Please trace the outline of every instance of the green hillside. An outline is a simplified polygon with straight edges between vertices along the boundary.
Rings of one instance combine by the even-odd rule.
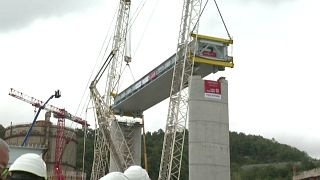
[[[320,166],[319,160],[311,158],[308,154],[288,145],[282,144],[273,139],[266,139],[261,136],[251,135],[247,135],[243,133],[230,132],[230,145],[231,167],[231,179],[236,180],[271,180],[276,179],[281,180],[292,179],[293,171],[293,166],[298,171],[308,170]],[[148,171],[151,179],[157,179],[162,148],[162,144],[164,133],[160,128],[157,132],[146,132],[148,160]],[[92,129],[87,129],[87,135],[84,169],[87,174],[87,179],[90,178],[93,158],[94,132]],[[84,133],[80,128],[77,132],[78,137],[77,166],[78,171],[82,169],[83,138]],[[185,145],[181,172],[182,176],[182,180],[188,179],[188,150],[187,146],[188,138],[188,133],[186,133]],[[4,134],[4,127],[0,125],[0,137],[3,138]],[[143,167],[144,165],[144,160],[142,159]]]
[[[301,151],[296,148],[283,144],[278,143],[276,140],[272,139],[273,140],[266,139],[261,136],[250,135],[246,135],[243,133],[230,132],[230,145],[231,167],[231,175],[232,179],[238,179],[252,180],[259,179],[280,179],[292,179],[293,171],[293,167],[299,171],[307,170],[312,169],[319,166],[319,161],[313,159],[304,152]]]
[[[311,169],[320,166],[319,161],[312,158],[305,153],[293,147],[283,144],[278,143],[276,140],[272,139],[273,140],[266,139],[261,136],[249,135],[245,135],[244,133],[230,132],[230,145],[231,167],[231,177],[235,180],[254,180],[259,179],[263,180],[280,179],[278,180],[292,179],[293,171],[293,167],[295,166],[297,170],[301,171]],[[164,131],[160,129],[152,133],[147,131],[146,135],[148,159],[148,171],[151,179],[157,179],[159,168]],[[93,147],[94,131],[90,129],[87,141],[85,170],[90,176],[93,156]],[[188,179],[188,150],[187,146],[188,138],[188,132],[185,143],[184,153],[181,172],[182,180]],[[82,168],[82,159],[83,141],[79,138],[78,150],[77,167]],[[78,134],[80,138],[83,134],[79,129]],[[141,160],[144,167],[144,159]]]

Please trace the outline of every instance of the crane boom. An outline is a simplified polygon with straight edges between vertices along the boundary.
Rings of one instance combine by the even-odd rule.
[[[176,57],[170,93],[170,98],[165,132],[160,167],[158,180],[175,180],[180,178],[180,173],[183,149],[184,145],[185,131],[187,118],[188,106],[187,102],[188,98],[188,93],[184,85],[188,83],[189,78],[193,73],[193,61],[190,60],[188,55],[193,53],[188,45],[191,40],[191,34],[196,33],[197,35],[202,0],[184,0],[180,28],[178,43],[176,53]]]
[[[112,158],[120,171],[124,171],[126,168],[134,163],[133,157],[121,129],[111,108],[114,100],[111,94],[117,93],[119,85],[119,80],[121,75],[121,71],[123,60],[131,57],[126,57],[126,41],[129,19],[131,0],[119,0],[119,6],[113,39],[112,48],[111,52],[92,82],[90,86],[90,94],[95,110],[96,117],[98,121],[99,128],[96,128],[95,133],[94,158],[91,176],[91,180],[96,180],[105,175],[111,158]],[[105,71],[107,71],[106,90],[105,96],[102,96],[97,89],[96,85]],[[121,143],[115,143],[113,139],[113,133],[118,135],[117,138]],[[115,132],[111,132],[111,127],[114,123],[116,127]],[[122,150],[127,153],[123,153]]]
[[[87,126],[87,127],[90,126],[86,120],[84,120],[81,118],[73,115],[64,109],[59,108],[51,105],[46,105],[44,108],[44,109],[53,113],[55,118],[61,118],[68,119],[76,123]],[[33,97],[27,95],[12,88],[11,87],[9,94],[11,96],[28,103],[37,108],[40,108],[44,103],[44,102]]]

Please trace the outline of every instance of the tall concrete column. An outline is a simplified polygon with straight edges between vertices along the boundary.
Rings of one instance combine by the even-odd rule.
[[[141,166],[141,135],[142,125],[138,122],[118,122],[129,149],[135,163],[130,165],[137,165]],[[111,131],[114,144],[115,143],[116,147],[121,147],[118,152],[121,156],[121,154],[127,155],[128,153],[122,144],[122,137],[121,133],[117,128],[116,124],[114,122],[111,127]],[[117,165],[113,158],[110,158],[109,172],[121,171],[117,166]]]
[[[205,91],[209,89],[205,87],[205,81],[198,76],[191,77],[192,84],[189,90],[189,169],[189,180],[230,180],[230,162],[229,139],[229,129],[228,106],[228,84],[226,80],[221,78],[215,84],[220,86],[221,93],[219,96],[219,92],[205,94]]]

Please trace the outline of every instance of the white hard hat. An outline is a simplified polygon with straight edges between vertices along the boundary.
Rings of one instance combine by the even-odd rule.
[[[135,166],[130,166],[127,170],[126,169],[124,173],[129,179],[130,180],[150,180],[150,179],[147,172],[146,171],[146,170],[139,166],[133,165]]]
[[[119,172],[112,172],[108,174],[99,179],[100,180],[129,180],[123,173]]]
[[[28,154],[24,154],[17,158],[11,166],[10,165],[9,171],[22,171],[31,173],[37,175],[37,176],[47,178],[47,172],[46,165],[42,158],[38,155],[33,153],[26,153]]]

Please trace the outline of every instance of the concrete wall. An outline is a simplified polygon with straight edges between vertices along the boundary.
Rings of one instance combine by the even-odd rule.
[[[87,174],[85,173],[74,171],[63,171],[64,176],[65,180],[86,180],[87,176]],[[56,180],[59,178],[53,173],[55,172],[49,172],[48,175],[48,180]]]
[[[22,147],[19,145],[8,145],[10,146],[10,150],[9,157],[8,167],[10,167],[17,158],[24,154],[29,153],[34,153],[40,155],[41,157],[44,150],[44,147],[42,146],[26,146]]]
[[[63,170],[66,171],[71,171],[75,170],[76,163],[77,143],[75,132],[74,130],[69,128],[65,128],[64,131],[64,135],[68,138],[68,142],[65,143],[64,148],[61,165]],[[56,139],[56,133],[57,129],[55,125],[50,128],[50,132],[48,156],[47,165],[48,163],[48,170],[53,169],[55,163],[55,159]]]
[[[46,151],[44,159],[47,165],[48,172],[52,171],[55,163],[55,158],[56,130],[57,130],[56,126],[47,121],[37,121],[35,126],[34,126],[30,136],[27,145],[29,147],[40,147],[47,150]],[[22,143],[29,129],[31,124],[21,124],[7,127],[5,131],[5,141],[10,145],[15,145],[20,146]],[[62,163],[61,165],[63,170],[67,171],[71,171],[75,170],[76,162],[76,150],[77,142],[75,134],[70,140],[69,143],[65,144],[65,148],[64,153],[62,159]],[[65,128],[64,133],[70,137],[76,132],[73,129]],[[46,145],[46,136],[45,132],[46,126],[49,127],[48,142]]]
[[[5,130],[5,139],[8,144],[15,145],[21,145],[29,129],[31,124],[23,124],[19,125],[16,125],[7,127]],[[28,142],[28,145],[32,146],[33,145],[44,145],[45,141],[44,130],[44,126],[36,124],[33,128],[31,135]]]
[[[204,82],[199,75],[191,77],[192,83],[191,87],[189,90],[189,144],[189,180],[230,180],[230,162],[229,139],[229,129],[228,106],[228,85],[227,81],[223,79],[219,80],[221,83],[221,99],[211,98],[206,98],[204,90]]]
[[[317,169],[313,169],[308,171],[304,171],[300,173],[297,175],[293,176],[293,180],[320,180],[320,168],[315,168]]]

